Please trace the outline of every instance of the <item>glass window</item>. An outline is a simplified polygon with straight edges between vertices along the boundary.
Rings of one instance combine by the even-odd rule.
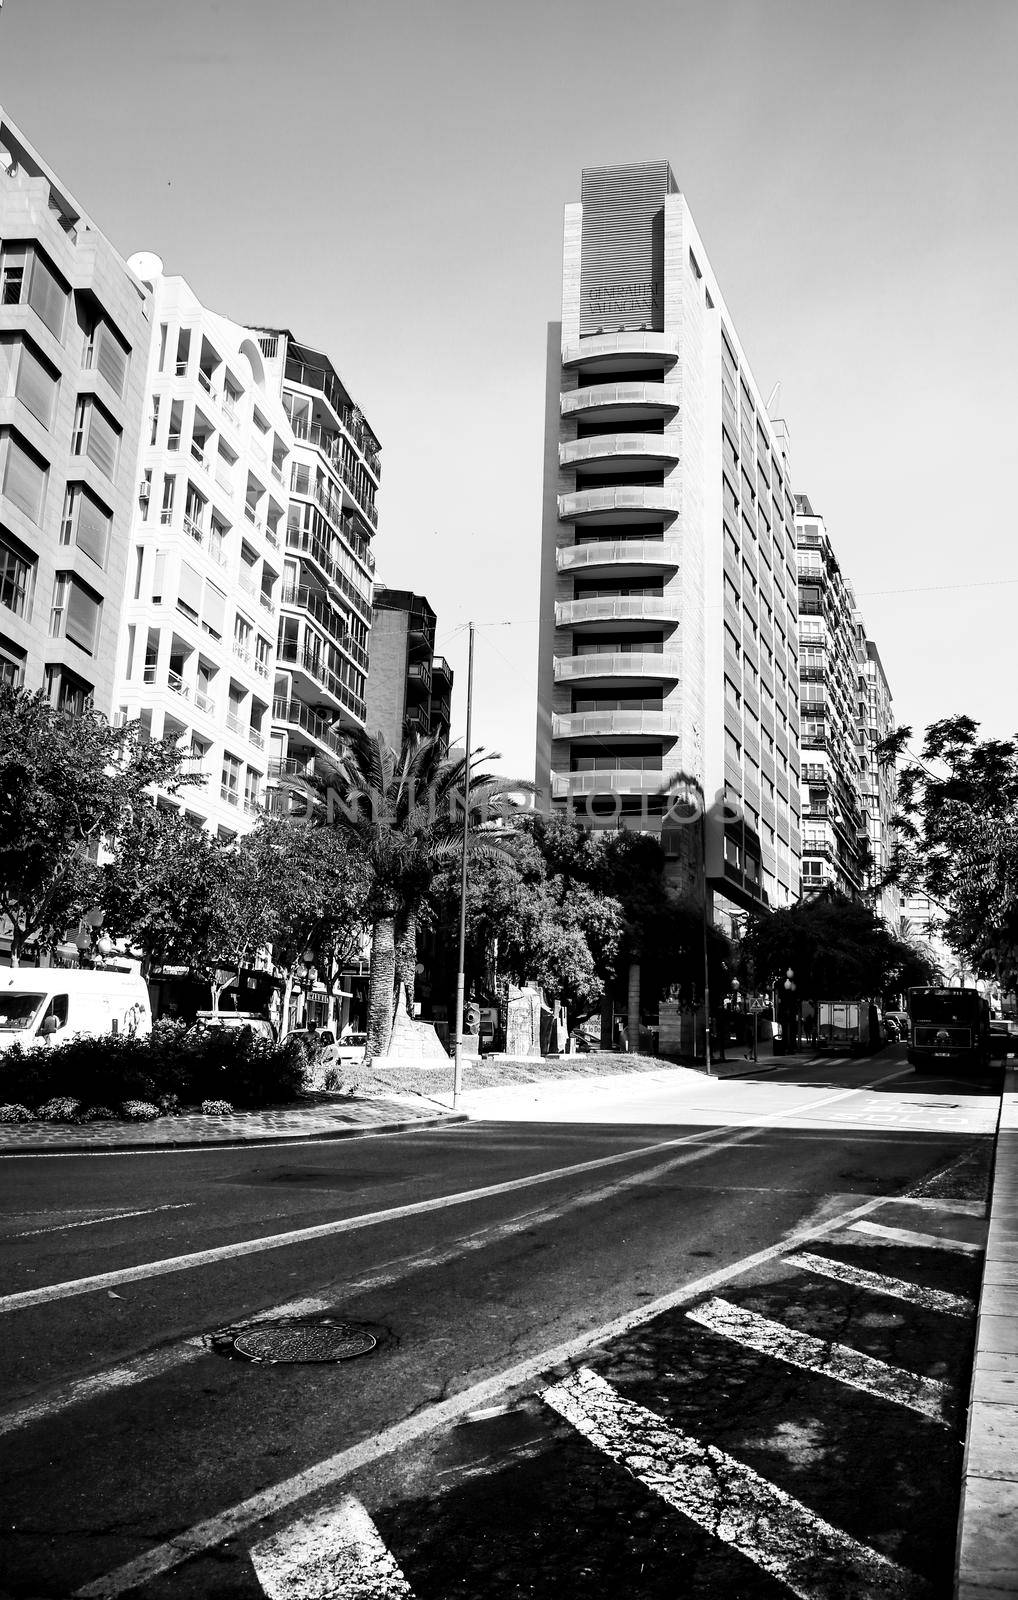
[[[0,537],[0,604],[17,616],[24,617],[30,614],[31,593],[35,567],[32,560],[4,538]]]
[[[72,574],[58,573],[55,580],[50,632],[54,636],[62,634],[90,654],[94,653],[97,643],[102,607],[101,600]]]
[[[84,368],[97,370],[119,397],[123,396],[126,381],[129,353],[108,324],[101,319],[96,322],[85,344]]]
[[[73,542],[101,567],[105,566],[112,520],[112,515],[91,494],[83,485],[69,484],[66,490],[60,541],[65,544]]]
[[[51,425],[58,387],[57,377],[49,365],[42,360],[28,341],[21,344],[14,395],[48,430]]]
[[[41,522],[47,477],[46,468],[10,433],[0,439],[0,452],[3,458],[3,471],[0,492],[37,524]]]
[[[32,257],[27,302],[58,340],[62,337],[69,292],[40,251],[34,250]]]
[[[25,652],[4,637],[0,635],[0,684],[5,684],[13,688],[23,687],[24,682]],[[0,554],[0,562],[2,562],[2,554]]]

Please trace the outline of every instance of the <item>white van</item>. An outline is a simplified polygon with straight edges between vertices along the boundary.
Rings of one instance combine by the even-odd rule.
[[[76,1037],[99,1037],[125,1035],[145,1036],[151,1032],[152,1020],[148,987],[139,974],[99,970],[15,968],[0,972],[0,1055],[14,1045],[58,1044]]]

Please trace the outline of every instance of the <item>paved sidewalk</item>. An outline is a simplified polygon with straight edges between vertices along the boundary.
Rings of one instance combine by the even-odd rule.
[[[146,1124],[99,1120],[79,1126],[35,1122],[0,1124],[0,1156],[173,1148],[274,1143],[283,1140],[325,1140],[369,1134],[380,1134],[466,1121],[465,1116],[450,1113],[439,1104],[416,1097],[391,1095],[385,1099],[355,1099],[347,1096],[319,1094],[307,1105],[214,1116],[200,1113],[156,1119]]]
[[[965,1454],[955,1594],[958,1600],[995,1600],[1018,1595],[1018,1069],[1006,1071],[997,1135],[986,1254],[979,1307]]]

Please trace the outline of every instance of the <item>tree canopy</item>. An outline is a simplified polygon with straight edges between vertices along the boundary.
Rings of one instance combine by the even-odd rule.
[[[818,1000],[843,1000],[887,994],[930,981],[930,966],[913,946],[895,937],[869,906],[833,892],[825,892],[811,899],[761,914],[750,923],[739,949],[743,979],[761,990],[784,980],[787,970],[792,968],[798,996]]]

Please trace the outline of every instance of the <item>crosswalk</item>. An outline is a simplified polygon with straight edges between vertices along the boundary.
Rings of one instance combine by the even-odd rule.
[[[598,1370],[584,1362],[540,1392],[540,1406],[566,1424],[587,1449],[706,1536],[800,1600],[928,1600],[934,1593],[928,1578],[850,1533],[732,1452],[625,1393],[625,1381],[612,1373],[612,1351],[598,1352]],[[760,1313],[732,1299],[710,1294],[680,1310],[685,1326],[701,1329],[750,1355],[832,1385],[850,1394],[896,1407],[939,1429],[950,1428],[957,1395],[952,1385]],[[267,1600],[417,1600],[412,1583],[360,1500],[346,1493],[340,1501],[293,1523],[250,1549],[251,1570]],[[975,1314],[971,1297],[793,1244],[777,1264],[815,1281],[934,1319],[958,1320]],[[903,1249],[912,1264],[933,1249],[964,1256],[981,1248],[972,1241],[920,1229],[856,1222],[824,1242]],[[924,1220],[950,1228],[967,1210],[948,1201],[926,1206]]]

